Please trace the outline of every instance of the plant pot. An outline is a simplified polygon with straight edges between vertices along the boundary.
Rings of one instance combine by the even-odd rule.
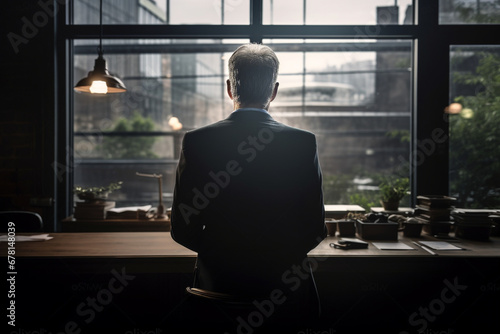
[[[330,236],[335,236],[337,229],[337,222],[335,221],[330,221],[326,220],[325,222],[327,229],[329,237]]]
[[[398,211],[399,205],[399,201],[381,201],[381,203],[385,211]]]
[[[89,203],[99,203],[105,201],[106,201],[107,197],[108,197],[108,193],[99,193],[99,194],[91,192],[85,192],[77,194],[77,196],[79,199]]]
[[[399,224],[394,222],[379,223],[369,222],[363,222],[357,219],[356,224],[356,230],[358,234],[362,239],[371,240],[398,240],[398,234]]]
[[[403,235],[406,237],[418,237],[421,235],[422,227],[423,229],[423,224],[419,223],[412,223],[404,222],[403,225],[404,229],[403,230]]]
[[[354,237],[356,232],[355,223],[355,221],[351,220],[339,220],[338,222],[337,220],[339,235],[341,237]]]

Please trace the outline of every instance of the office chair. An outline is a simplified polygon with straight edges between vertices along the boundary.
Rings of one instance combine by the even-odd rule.
[[[8,223],[12,221],[15,225],[15,231],[20,233],[25,232],[43,232],[43,221],[40,215],[36,213],[27,211],[4,211],[0,213],[0,226],[2,226],[2,232],[5,233],[8,231]]]
[[[310,283],[310,297],[313,301],[306,313],[299,312],[295,305],[287,303],[270,305],[270,296],[260,296],[248,297],[216,292],[198,288],[198,271],[195,265],[194,280],[192,287],[186,287],[186,304],[184,305],[186,314],[197,320],[196,324],[205,329],[209,328],[224,331],[234,332],[237,328],[256,333],[274,333],[287,328],[292,334],[296,329],[301,328],[319,320],[321,310],[318,293],[314,279]],[[312,275],[312,269],[309,265],[310,274]]]

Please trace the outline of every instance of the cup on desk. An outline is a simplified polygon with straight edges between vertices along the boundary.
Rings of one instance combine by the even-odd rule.
[[[355,222],[352,220],[338,220],[337,223],[340,238],[341,237],[354,237],[356,231],[355,226]]]

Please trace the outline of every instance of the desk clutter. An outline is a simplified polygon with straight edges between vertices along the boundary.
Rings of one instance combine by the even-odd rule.
[[[118,208],[114,206],[117,204],[113,201],[93,201],[91,202],[76,202],[75,205],[73,218],[80,220],[92,220],[115,219],[148,219],[148,213],[152,207],[151,205],[123,207]]]
[[[129,207],[113,208],[108,210],[106,218],[109,219],[148,219],[148,213],[152,207],[151,205],[146,205],[144,206],[135,206]]]
[[[106,201],[93,201],[75,202],[74,213],[74,218],[78,219],[101,220],[106,218],[107,211],[115,207],[116,202],[112,201]]]
[[[356,236],[365,240],[379,240],[398,241],[398,233],[402,231],[404,236],[417,238],[423,233],[442,239],[454,238],[448,235],[454,231],[454,237],[475,240],[488,240],[491,235],[499,235],[500,225],[500,209],[483,210],[473,209],[455,208],[456,199],[448,196],[434,195],[417,196],[417,204],[415,208],[405,208],[398,212],[389,212],[373,207],[370,213],[351,212],[341,219],[335,219],[327,218],[326,223],[329,235],[350,238]]]
[[[481,240],[488,240],[493,226],[498,224],[498,220],[494,221],[495,214],[500,213],[500,210],[490,210],[468,209],[455,209],[451,211],[451,215],[454,219],[455,223],[455,234],[457,237]]]
[[[450,232],[453,223],[450,218],[450,212],[453,210],[456,199],[452,197],[444,196],[417,196],[417,206],[415,210],[415,218],[422,222],[424,231],[432,235],[447,234]]]

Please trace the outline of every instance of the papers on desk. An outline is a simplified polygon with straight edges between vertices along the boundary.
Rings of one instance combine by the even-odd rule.
[[[372,242],[372,244],[376,247],[381,250],[415,250],[415,249],[408,245],[402,242]]]
[[[134,206],[128,207],[114,208],[107,210],[106,219],[142,219],[146,218],[146,213],[151,209],[152,205],[147,205],[143,206]]]
[[[41,234],[39,235],[17,235],[15,236],[15,240],[16,242],[33,241],[43,241],[52,239],[54,237],[49,236],[49,234]],[[0,235],[0,242],[7,242],[8,240],[8,236],[6,235]]]
[[[437,250],[463,250],[463,248],[461,248],[450,243],[443,241],[419,241],[419,243],[432,249]]]

